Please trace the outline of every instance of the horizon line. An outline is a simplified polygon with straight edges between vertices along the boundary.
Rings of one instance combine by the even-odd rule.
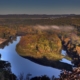
[[[80,14],[74,14],[72,13],[73,14],[66,13],[68,14],[26,14],[22,13],[24,14],[20,13],[22,14],[0,14],[1,15],[80,15]]]

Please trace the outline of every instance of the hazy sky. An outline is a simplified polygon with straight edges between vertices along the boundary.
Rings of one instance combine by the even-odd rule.
[[[0,14],[80,14],[80,0],[0,0]]]

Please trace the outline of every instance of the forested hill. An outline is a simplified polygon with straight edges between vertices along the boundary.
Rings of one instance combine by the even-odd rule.
[[[53,18],[66,17],[80,17],[80,15],[70,14],[61,14],[53,15],[41,14],[7,14],[5,15],[0,15],[0,18]]]

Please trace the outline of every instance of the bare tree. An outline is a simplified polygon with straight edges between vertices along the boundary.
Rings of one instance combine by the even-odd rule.
[[[18,80],[24,80],[24,73],[20,73],[20,76],[19,74]]]
[[[30,76],[32,76],[32,74],[27,74],[25,80],[30,80]]]

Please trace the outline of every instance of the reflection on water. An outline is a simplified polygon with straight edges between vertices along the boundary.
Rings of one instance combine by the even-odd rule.
[[[30,61],[30,60],[23,58],[21,56],[20,57],[16,51],[16,44],[19,42],[20,38],[21,37],[16,37],[18,38],[14,40],[16,41],[12,41],[12,45],[11,42],[7,43],[9,44],[5,46],[4,49],[0,49],[0,53],[2,54],[2,58],[0,59],[5,60],[10,62],[12,67],[11,68],[13,73],[16,73],[14,74],[18,75],[20,75],[18,74],[23,72],[25,74],[31,73],[33,77],[34,76],[47,75],[50,77],[52,77],[52,75],[56,76],[57,78],[58,76],[59,75],[61,70],[53,68],[40,65]]]
[[[72,65],[71,61],[68,60],[64,58],[63,59],[59,61],[64,62],[65,62]],[[62,55],[66,56],[67,54],[65,50],[62,50],[61,53]]]
[[[64,63],[63,60],[65,59],[62,59],[62,61],[56,60],[57,61],[51,60],[49,60],[45,57],[39,58],[37,59],[29,56],[25,56],[27,57],[23,57],[30,60],[34,62],[45,66],[49,66],[54,68],[62,70],[63,69],[67,70],[68,71],[72,71],[72,65],[68,63],[69,61],[67,59]],[[67,63],[65,63],[66,61]]]
[[[63,59],[59,61],[64,62],[65,62],[72,65],[71,61],[68,60],[64,58]]]
[[[9,46],[9,43],[13,43],[14,40],[15,42],[17,38],[15,37],[17,36],[13,37],[9,39],[2,44],[0,44],[0,48],[4,49],[5,46]]]

